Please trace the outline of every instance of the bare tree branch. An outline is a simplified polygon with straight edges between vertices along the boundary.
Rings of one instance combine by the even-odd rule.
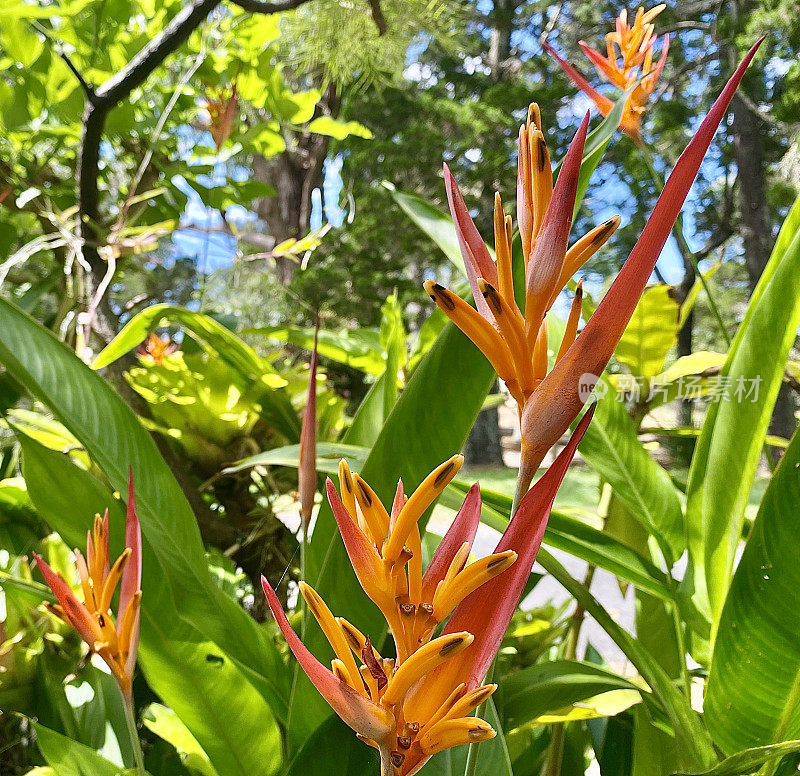
[[[31,21],[31,26],[38,32],[45,37],[75,77],[85,93],[88,99],[93,100],[95,96],[95,92],[94,87],[87,82],[80,71],[71,60],[61,44],[51,36],[48,30],[42,25],[35,21]]]
[[[163,30],[137,53],[126,66],[100,86],[96,91],[98,106],[108,111],[144,82],[151,73],[171,54],[180,47],[213,9],[219,4],[220,0],[194,0],[182,8]]]
[[[380,0],[369,0],[373,19],[380,35],[382,36],[386,34],[388,28],[387,21],[380,5]]]
[[[129,96],[133,90],[142,85],[157,67],[183,44],[208,15],[222,0],[192,0],[183,7],[161,32],[146,45],[117,73],[94,90],[87,91],[77,172],[79,219],[78,230],[84,258],[91,269],[87,291],[89,298],[94,296],[106,272],[105,264],[97,247],[103,244],[98,182],[101,143],[107,116],[114,107]],[[277,13],[298,7],[309,0],[278,0],[274,2],[263,2],[259,0],[239,0],[236,4],[248,11],[259,13]],[[114,334],[107,325],[99,332],[105,340]]]
[[[271,14],[295,9],[309,0],[280,0],[273,2],[268,2],[265,0],[231,0],[232,3],[249,12]]]

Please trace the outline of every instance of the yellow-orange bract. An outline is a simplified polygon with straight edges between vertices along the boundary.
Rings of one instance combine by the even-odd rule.
[[[469,714],[492,694],[496,686],[482,684],[524,587],[539,548],[553,498],[592,414],[588,414],[559,458],[525,498],[493,554],[466,564],[480,518],[481,501],[478,486],[473,486],[424,574],[418,520],[457,473],[463,459],[457,455],[436,468],[407,499],[400,481],[391,508],[387,511],[369,485],[342,461],[339,471],[341,498],[329,479],[326,492],[354,571],[364,591],[383,613],[394,641],[394,656],[384,658],[355,624],[333,614],[316,591],[301,581],[300,592],[335,653],[330,671],[319,663],[294,634],[275,594],[265,579],[261,582],[271,609],[299,664],[335,711],[367,743],[380,751],[383,776],[409,776],[417,772],[431,756],[450,747],[494,738],[495,732],[488,723]]]
[[[49,610],[74,627],[89,648],[104,660],[117,680],[124,697],[129,701],[138,644],[141,595],[141,537],[139,523],[136,514],[132,477],[129,482],[125,541],[126,547],[114,563],[110,565],[108,511],[102,519],[96,514],[92,530],[87,533],[87,553],[85,558],[78,550],[74,551],[83,597],[83,603],[76,597],[65,580],[53,571],[39,555],[34,553],[37,566],[59,603],[47,605]],[[111,610],[112,597],[121,581],[120,594],[116,620]]]

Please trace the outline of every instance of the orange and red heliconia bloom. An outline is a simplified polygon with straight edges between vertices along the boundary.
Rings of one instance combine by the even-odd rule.
[[[485,721],[470,715],[496,688],[482,684],[518,602],[539,548],[555,494],[594,412],[586,412],[563,450],[533,488],[526,490],[544,456],[580,413],[585,398],[578,389],[582,374],[601,375],[638,302],[717,128],[757,47],[757,43],[743,60],[680,157],[642,233],[614,283],[579,335],[580,287],[552,368],[548,371],[546,313],[568,279],[617,227],[616,219],[599,226],[568,248],[582,154],[588,125],[588,115],[571,144],[554,187],[538,109],[533,105],[520,132],[517,210],[525,269],[524,310],[515,300],[511,257],[512,229],[498,196],[494,215],[497,262],[492,259],[446,166],[445,182],[456,231],[477,309],[431,280],[424,285],[437,304],[486,355],[519,403],[522,430],[521,501],[492,555],[466,565],[480,516],[480,493],[474,485],[427,569],[422,571],[419,518],[454,477],[463,460],[456,455],[433,471],[409,498],[400,482],[390,509],[385,508],[369,485],[343,462],[339,468],[340,495],[328,479],[326,493],[354,571],[364,591],[383,613],[394,641],[394,656],[385,658],[356,626],[331,612],[317,592],[303,581],[300,591],[336,655],[329,670],[319,662],[295,635],[272,587],[262,576],[262,586],[271,610],[291,650],[308,677],[338,715],[367,743],[380,751],[383,776],[412,776],[434,754],[454,746],[487,740],[496,734]]]
[[[369,485],[343,461],[339,470],[340,495],[329,478],[325,490],[356,576],[365,592],[383,613],[394,641],[394,657],[384,657],[354,624],[333,614],[315,590],[301,581],[300,592],[336,655],[329,670],[310,653],[291,628],[271,585],[262,577],[262,585],[274,617],[300,665],[337,714],[366,742],[380,751],[383,775],[408,776],[417,772],[432,755],[457,745],[488,740],[496,734],[488,723],[469,714],[491,696],[497,686],[482,684],[518,603],[538,551],[555,495],[593,412],[588,411],[565,448],[523,500],[492,555],[467,563],[480,518],[481,502],[478,486],[473,486],[426,570],[422,566],[419,519],[459,471],[463,458],[456,455],[435,469],[408,498],[400,481],[390,510],[385,508]]]
[[[624,92],[632,90],[625,103],[620,126],[626,134],[641,144],[641,121],[647,105],[665,64],[669,48],[669,37],[664,37],[659,58],[654,63],[654,52],[657,40],[653,20],[667,7],[663,3],[647,11],[640,6],[635,15],[633,24],[629,24],[627,10],[622,10],[616,20],[615,30],[605,35],[606,57],[583,41],[579,41],[579,45],[602,79],[610,83]],[[594,89],[573,66],[559,56],[549,44],[545,42],[544,47],[556,60],[568,76],[594,103],[603,116],[607,116],[613,108],[615,102]]]
[[[75,595],[66,580],[54,571],[38,554],[34,553],[37,566],[57,600],[57,604],[45,604],[49,610],[74,628],[92,651],[104,660],[116,679],[125,698],[130,699],[139,638],[141,591],[141,533],[136,511],[132,475],[129,481],[125,537],[125,550],[111,565],[109,553],[109,523],[107,510],[103,518],[96,514],[92,530],[87,531],[86,558],[76,548],[74,552],[83,598],[83,602]],[[119,585],[120,589],[116,617],[112,611],[112,598]]]
[[[476,307],[431,280],[424,287],[439,307],[484,353],[517,402],[521,420],[521,496],[544,458],[580,413],[585,397],[579,390],[582,375],[601,376],[629,321],[669,235],[716,130],[745,71],[761,42],[749,51],[698,128],[673,169],[643,231],[606,296],[578,335],[581,312],[581,288],[579,283],[561,342],[551,349],[545,317],[567,282],[589,257],[605,243],[620,223],[616,216],[568,245],[588,124],[588,113],[566,152],[555,186],[538,107],[532,104],[525,124],[520,128],[517,185],[517,219],[525,272],[525,292],[515,294],[511,260],[512,224],[497,194],[494,213],[496,261],[492,258],[471,217],[452,174],[445,165],[444,174],[450,209]],[[548,355],[552,352],[554,364],[550,369]]]

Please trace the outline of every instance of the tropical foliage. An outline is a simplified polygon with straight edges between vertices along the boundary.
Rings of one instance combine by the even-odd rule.
[[[740,3],[687,13],[676,5],[629,9],[502,0],[486,3],[295,0],[13,2],[0,9],[0,668],[0,776],[304,776],[337,772],[348,776],[687,776],[786,775],[800,765],[800,630],[794,520],[800,506],[800,442],[792,403],[800,372],[794,349],[800,324],[800,197],[769,164],[791,137],[797,30],[766,7]],[[769,138],[746,133],[759,112],[768,112]],[[704,34],[726,55],[713,63],[701,51]],[[609,87],[587,78],[578,47]],[[513,429],[500,448],[500,418]],[[500,465],[478,466],[492,450]],[[726,251],[748,253],[741,266]]]

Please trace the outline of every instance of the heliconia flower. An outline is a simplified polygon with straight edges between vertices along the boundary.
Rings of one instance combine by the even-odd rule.
[[[216,146],[217,150],[221,149],[234,130],[238,107],[237,86],[234,84],[208,93],[205,99],[205,109],[207,116],[204,121],[205,127],[211,134]]]
[[[527,161],[522,153],[518,178],[518,201],[522,202],[519,218],[523,252],[530,233],[533,245],[526,262],[526,309],[523,317],[513,303],[509,251],[511,226],[505,216],[506,238],[499,241],[495,266],[447,169],[445,179],[456,230],[478,310],[431,281],[424,285],[439,307],[484,352],[521,407],[521,458],[517,497],[523,495],[546,454],[577,417],[588,394],[581,389],[582,376],[587,375],[595,382],[604,370],[631,317],[669,235],[715,133],[748,66],[761,44],[759,40],[743,59],[675,165],[643,231],[615,281],[580,334],[576,336],[580,314],[580,289],[576,294],[563,339],[557,351],[555,367],[546,374],[548,342],[543,316],[564,284],[582,263],[614,230],[618,222],[607,222],[589,232],[564,253],[571,222],[586,120],[570,145],[540,227],[536,231],[532,213]],[[496,235],[504,216],[496,212]],[[527,124],[521,137],[530,137]]]
[[[665,36],[658,62],[653,63],[653,54],[657,39],[652,21],[667,7],[663,3],[645,12],[643,7],[638,8],[633,25],[628,24],[627,10],[623,9],[617,18],[615,30],[605,35],[607,57],[592,48],[584,41],[579,41],[580,46],[601,77],[624,92],[635,86],[625,102],[620,127],[639,144],[643,142],[641,136],[641,121],[650,97],[653,92],[665,64],[669,48],[669,37]],[[613,108],[614,102],[594,89],[571,64],[562,59],[546,41],[543,46],[556,60],[568,76],[595,104],[602,115],[607,116]]]
[[[138,348],[138,354],[145,357],[149,356],[157,366],[162,365],[166,357],[178,351],[179,347],[177,343],[173,342],[168,336],[162,337],[154,332],[152,332],[145,341],[143,345]]]
[[[395,643],[395,657],[382,657],[365,635],[344,618],[334,616],[316,591],[301,581],[300,592],[336,654],[329,671],[309,652],[291,628],[271,585],[262,576],[262,585],[271,610],[296,659],[320,693],[361,739],[381,752],[381,776],[412,776],[433,755],[450,747],[492,739],[496,732],[483,720],[469,714],[491,696],[497,686],[482,684],[521,596],[539,548],[555,495],[594,410],[588,411],[555,462],[527,494],[492,554],[466,565],[479,522],[481,502],[478,486],[473,486],[426,570],[422,572],[420,535],[417,520],[457,473],[462,461],[457,455],[434,470],[408,499],[400,481],[391,510],[386,510],[370,487],[342,461],[339,472],[341,498],[329,479],[326,492],[358,581],[386,618]],[[443,621],[448,620],[442,632],[436,635]]]
[[[431,280],[424,284],[426,291],[447,316],[483,351],[517,402],[520,413],[546,375],[548,363],[548,333],[544,318],[567,282],[584,263],[605,244],[621,221],[617,215],[591,230],[568,248],[568,240],[588,122],[588,114],[569,148],[555,186],[552,181],[552,170],[538,106],[531,104],[525,124],[520,127],[517,190],[517,217],[526,272],[524,316],[515,300],[511,260],[512,218],[504,213],[500,195],[495,194],[494,229],[497,262],[493,261],[469,214],[457,185],[446,164],[444,174],[449,203],[477,310],[448,290]],[[559,352],[564,351],[575,338],[582,297],[580,286],[574,298],[574,327],[568,327]]]
[[[83,597],[82,603],[61,575],[57,573],[35,552],[36,564],[57,600],[58,604],[45,604],[49,610],[74,628],[92,651],[104,660],[115,677],[126,700],[130,701],[133,675],[135,667],[139,636],[141,593],[141,533],[136,511],[132,474],[129,480],[124,550],[114,563],[110,565],[108,510],[103,517],[95,516],[93,530],[87,531],[87,549],[85,558],[76,548],[75,556]],[[120,589],[116,618],[111,611],[112,598],[118,585]]]

